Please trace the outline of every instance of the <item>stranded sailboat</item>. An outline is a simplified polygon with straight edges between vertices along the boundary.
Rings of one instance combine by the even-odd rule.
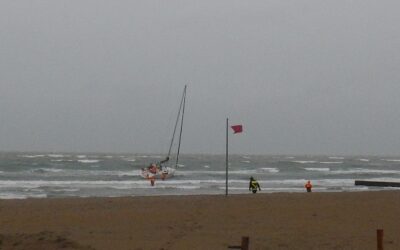
[[[172,137],[169,148],[168,153],[165,159],[157,163],[153,163],[149,166],[141,169],[141,175],[142,177],[150,180],[152,185],[154,185],[154,179],[160,179],[165,180],[163,179],[169,178],[173,176],[178,165],[182,134],[183,125],[185,108],[186,96],[186,85],[185,85],[180,103],[180,105],[174,128]],[[172,166],[167,166],[171,156],[171,150],[174,143],[176,132],[177,132],[178,124],[180,125],[179,132],[178,143],[175,162]]]

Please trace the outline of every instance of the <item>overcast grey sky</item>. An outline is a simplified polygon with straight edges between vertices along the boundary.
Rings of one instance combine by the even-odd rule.
[[[229,137],[231,153],[257,154],[400,154],[400,1],[353,1],[288,0],[262,1],[225,0],[177,1],[101,1],[25,1],[3,0],[0,5],[0,151],[67,151],[157,153],[167,152],[181,93],[184,85],[188,84],[186,115],[182,145],[182,153],[225,153],[225,120],[228,116],[232,124],[243,124],[245,133]]]

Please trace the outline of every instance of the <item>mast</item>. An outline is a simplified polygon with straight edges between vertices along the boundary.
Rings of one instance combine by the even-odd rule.
[[[181,101],[182,109],[182,114],[181,118],[180,131],[178,145],[176,160],[175,168],[177,168],[178,163],[179,159],[179,157],[181,141],[183,126],[184,116],[185,110],[186,94],[186,90],[187,86],[185,85],[182,97],[182,103]]]
[[[180,118],[182,108],[184,105],[184,98],[186,94],[186,84],[184,88],[184,89],[180,103],[180,104],[174,128],[173,133],[170,144],[167,157],[169,158],[171,153],[171,151],[175,136],[177,127],[179,120],[179,116]]]

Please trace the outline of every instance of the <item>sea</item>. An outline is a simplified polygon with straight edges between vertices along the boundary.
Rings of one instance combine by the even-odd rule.
[[[163,181],[158,179],[152,187],[149,181],[140,176],[140,169],[163,159],[163,155],[127,154],[61,153],[0,153],[0,199],[52,198],[57,197],[112,197],[135,196],[176,195],[221,194],[226,195],[226,155],[181,155],[179,163],[174,176]],[[261,186],[261,193],[288,192],[305,192],[304,185],[309,179],[313,185],[313,192],[348,192],[398,189],[398,188],[354,186],[355,180],[375,180],[400,182],[400,157],[364,156],[303,156],[281,155],[229,155],[228,182],[228,194],[249,194],[248,186],[251,175],[258,180]]]

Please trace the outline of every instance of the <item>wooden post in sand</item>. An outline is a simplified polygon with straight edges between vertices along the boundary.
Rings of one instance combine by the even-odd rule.
[[[249,238],[248,236],[244,236],[242,237],[241,246],[228,246],[228,248],[233,249],[249,250]]]
[[[242,237],[241,248],[243,250],[249,250],[249,237],[245,236]]]
[[[383,247],[383,229],[377,229],[377,250],[381,250],[385,249]]]

